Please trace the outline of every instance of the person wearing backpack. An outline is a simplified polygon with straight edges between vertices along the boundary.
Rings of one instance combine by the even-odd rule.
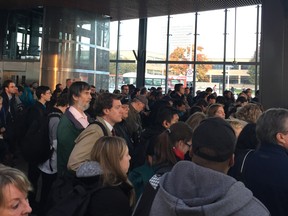
[[[115,136],[116,134],[115,129],[113,128],[115,124],[122,121],[122,110],[123,112],[122,105],[120,100],[122,95],[118,95],[110,93],[103,93],[99,95],[97,100],[96,107],[97,116],[96,121],[91,123],[87,128],[81,132],[75,141],[75,145],[71,153],[69,158],[67,168],[73,171],[77,171],[77,170],[81,164],[90,159],[90,153],[94,143],[96,141],[103,136]]]
[[[38,99],[35,103],[31,108],[27,114],[26,122],[27,130],[25,136],[22,141],[21,146],[24,159],[28,162],[28,177],[33,187],[34,191],[29,194],[29,198],[33,211],[37,211],[37,205],[36,200],[38,180],[40,175],[40,171],[38,167],[39,163],[43,162],[49,158],[50,152],[50,146],[48,132],[47,116],[46,105],[45,107],[46,102],[50,101],[51,96],[51,92],[49,86],[39,86],[36,90],[36,95]]]
[[[65,196],[51,207],[47,209],[47,213],[46,216],[89,216],[93,215],[102,216],[131,216],[132,208],[134,204],[135,196],[134,190],[132,185],[127,178],[127,174],[130,164],[130,157],[127,144],[124,139],[119,137],[104,136],[93,142],[93,144],[89,161],[87,161],[80,166],[76,173],[77,178],[74,179],[73,188],[65,194]]]
[[[81,81],[77,81],[72,84],[69,88],[68,94],[69,108],[65,112],[60,121],[57,130],[57,140],[58,144],[57,149],[57,168],[59,177],[69,178],[75,175],[67,170],[67,165],[70,154],[73,149],[75,144],[75,140],[78,136],[89,124],[91,120],[89,116],[85,114],[85,110],[89,109],[89,104],[91,100],[91,93],[90,86],[88,83]]]
[[[40,207],[40,211],[44,211],[49,192],[51,188],[54,181],[56,180],[57,176],[57,153],[56,155],[57,147],[57,128],[61,117],[68,107],[68,99],[67,94],[62,94],[57,98],[56,103],[49,113],[48,117],[49,137],[50,145],[53,149],[53,152],[50,158],[43,163],[39,164],[38,167],[39,168],[41,172],[42,182],[41,186]]]

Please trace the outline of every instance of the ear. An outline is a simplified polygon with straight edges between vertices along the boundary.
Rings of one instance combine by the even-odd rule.
[[[284,135],[281,133],[277,133],[276,135],[276,139],[279,144],[286,144],[286,141]]]
[[[164,120],[162,124],[164,128],[165,127],[167,130],[170,126],[170,124],[166,121],[168,120]]]
[[[109,114],[110,110],[108,109],[103,109],[103,112],[105,115]]]
[[[78,97],[74,95],[72,95],[74,101],[78,101]]]
[[[235,160],[235,155],[234,154],[230,157],[229,162],[229,167],[230,167],[234,166]]]

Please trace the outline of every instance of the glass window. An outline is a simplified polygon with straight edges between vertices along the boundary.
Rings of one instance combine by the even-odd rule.
[[[110,25],[110,60],[114,60],[116,59],[117,43],[118,24],[118,21],[114,22],[111,22]],[[111,73],[111,70],[110,71]]]
[[[193,59],[194,46],[195,28],[195,13],[189,13],[187,14],[175,15],[171,16],[170,21],[170,30],[169,37],[170,35],[169,44],[169,60],[172,61],[192,61]]]
[[[197,19],[198,19],[197,32],[197,61],[223,61],[224,51],[224,37],[225,11],[221,9],[222,10],[218,10],[203,12],[199,13]]]
[[[174,89],[175,84],[182,83],[184,87],[188,86],[190,85],[189,81],[187,84],[187,73],[188,65],[186,64],[169,64],[168,82],[168,88],[173,89]]]
[[[149,60],[155,61],[160,60],[162,61],[166,59],[167,39],[167,25],[168,19],[167,15],[162,17],[156,17],[148,18],[147,31],[147,46],[146,59]]]
[[[119,40],[120,54],[119,59],[126,60],[135,60],[135,57],[133,51],[134,49],[137,53],[138,47],[138,38],[139,24],[139,20],[137,19],[132,19],[134,20],[129,20],[121,21],[120,24],[120,36]]]
[[[257,6],[253,5],[254,6],[241,7],[232,9],[232,8],[228,10],[227,17],[227,61],[234,61],[234,57],[237,62],[249,62],[254,57],[256,48],[257,13]],[[236,18],[236,24],[235,21],[235,16]],[[236,36],[234,35],[236,31]]]

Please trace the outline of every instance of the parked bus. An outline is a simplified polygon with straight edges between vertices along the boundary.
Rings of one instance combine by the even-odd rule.
[[[165,89],[165,85],[166,77],[163,75],[159,75],[145,74],[145,87],[147,88],[156,87],[162,87],[164,91]],[[168,77],[168,88],[172,89],[173,91],[175,83],[176,84],[181,83],[186,87],[187,83],[186,78],[187,77],[182,75],[180,76],[174,75]],[[123,74],[123,84],[131,84],[136,85],[136,72],[128,72]]]

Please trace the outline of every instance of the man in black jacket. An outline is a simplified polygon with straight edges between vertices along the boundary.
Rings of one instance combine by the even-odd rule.
[[[44,155],[48,154],[49,148],[45,153],[44,146],[46,142],[48,148],[49,146],[48,124],[47,117],[46,102],[49,102],[52,96],[50,88],[47,86],[39,86],[36,90],[36,95],[38,100],[34,104],[29,111],[26,119],[27,121],[27,134],[25,135],[28,141],[26,144],[22,144],[24,158],[26,153],[26,159],[28,162],[28,177],[33,186],[33,193],[29,193],[29,199],[34,212],[37,208],[35,199],[36,199],[38,180],[40,175],[40,171],[38,167],[39,163]],[[37,150],[40,145],[42,149]],[[37,133],[41,133],[38,137]],[[44,157],[42,162],[45,161]]]
[[[3,90],[1,94],[1,95],[3,99],[3,107],[5,114],[5,119],[4,123],[5,131],[3,135],[5,140],[7,143],[9,147],[9,151],[13,154],[15,153],[16,143],[15,135],[13,129],[14,124],[17,113],[17,105],[15,97],[15,94],[17,89],[14,82],[11,80],[5,80],[3,84]]]

